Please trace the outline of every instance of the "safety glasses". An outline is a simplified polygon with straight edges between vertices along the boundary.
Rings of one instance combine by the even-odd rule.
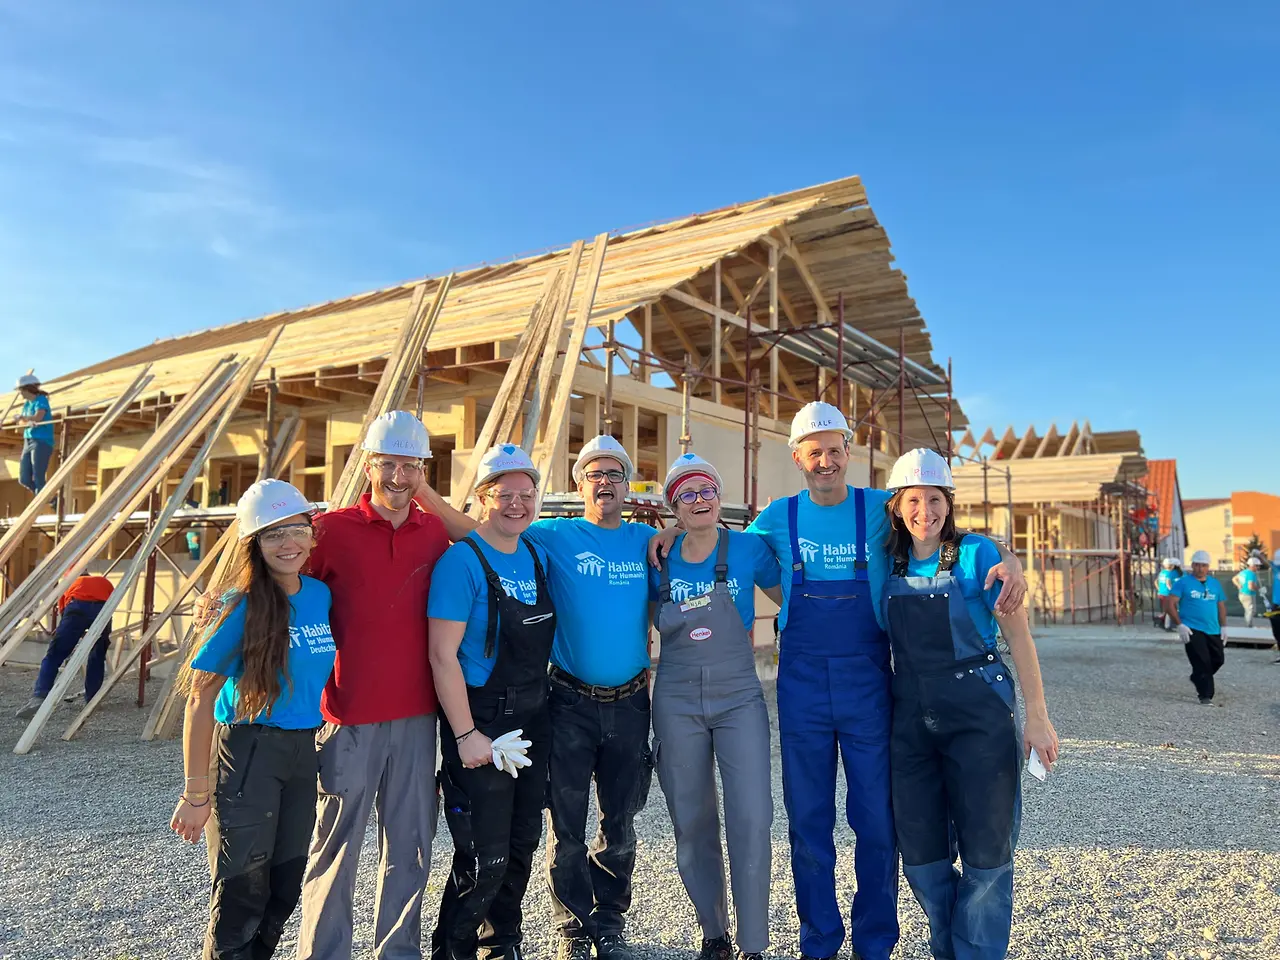
[[[256,535],[261,544],[269,546],[278,546],[288,540],[302,543],[310,541],[313,535],[313,529],[311,523],[295,523],[270,528]]]
[[[713,501],[718,498],[718,490],[712,486],[708,486],[698,490],[689,490],[683,491],[676,495],[676,499],[687,505],[695,503],[700,499],[707,502]]]

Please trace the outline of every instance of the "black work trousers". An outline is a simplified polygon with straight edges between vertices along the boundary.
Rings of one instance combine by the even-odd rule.
[[[471,769],[462,767],[455,734],[440,711],[442,764],[440,779],[445,816],[454,844],[452,867],[444,888],[432,944],[432,958],[472,958],[482,949],[487,957],[509,956],[522,943],[522,903],[531,873],[533,857],[541,836],[547,786],[547,765],[551,747],[550,722],[545,701],[536,708],[493,719],[480,716],[473,702],[473,720],[490,739],[519,728],[531,743],[526,755],[531,764],[514,777],[490,764]]]
[[[553,681],[550,696],[550,712],[553,731],[549,775],[549,829],[546,870],[556,930],[567,939],[622,934],[632,895],[632,877],[636,855],[635,816],[646,804],[654,768],[649,744],[650,698],[647,686],[620,701],[602,703]],[[594,778],[599,820],[596,836],[588,849],[586,832],[589,792]]]
[[[1270,617],[1269,620],[1274,639],[1278,649],[1280,649],[1280,614]]]
[[[1201,700],[1211,700],[1215,692],[1214,675],[1225,663],[1224,645],[1220,635],[1210,634],[1192,629],[1191,640],[1184,645],[1192,670],[1190,678]]]
[[[205,830],[212,882],[209,923],[204,946],[204,960],[266,960],[272,956],[288,919],[299,902],[308,849],[315,818],[317,791],[317,766],[314,729],[288,730],[251,724],[217,725],[215,736],[213,811]]]

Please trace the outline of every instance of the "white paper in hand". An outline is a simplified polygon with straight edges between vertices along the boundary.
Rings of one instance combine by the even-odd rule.
[[[1048,774],[1048,771],[1044,765],[1036,749],[1032,748],[1028,762],[1027,767],[1028,772],[1039,781],[1045,781]]]

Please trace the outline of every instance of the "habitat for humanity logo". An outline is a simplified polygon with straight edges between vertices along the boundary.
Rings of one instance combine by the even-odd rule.
[[[798,542],[804,562],[815,562],[821,545],[805,538],[798,538]]]
[[[336,651],[329,624],[325,622],[316,624],[305,624],[300,628],[291,624],[288,628],[291,647],[302,647],[302,639],[306,639],[310,653],[327,653]]]
[[[695,588],[694,584],[679,578],[672,578],[670,581],[671,595],[672,600],[676,602],[683,602],[691,597]]]
[[[585,575],[600,576],[604,574],[605,566],[604,560],[590,551],[585,551],[576,555],[576,559],[579,561],[577,567],[578,572]]]
[[[499,579],[505,593],[510,597],[525,603],[532,603],[536,601],[536,580],[514,580],[500,575]]]

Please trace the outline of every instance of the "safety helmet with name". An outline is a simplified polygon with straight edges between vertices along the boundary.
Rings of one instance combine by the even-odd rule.
[[[629,481],[634,473],[634,466],[623,445],[615,437],[605,434],[594,437],[586,442],[579,452],[574,464],[572,474],[575,482],[581,482],[587,466],[590,462],[601,457],[611,457],[621,464],[624,474],[624,482]]]
[[[886,489],[893,490],[916,486],[931,486],[954,490],[954,484],[950,468],[946,460],[934,450],[927,448],[915,448],[899,457],[892,468]]]
[[[426,459],[432,457],[429,433],[420,420],[411,413],[401,410],[393,410],[379,416],[369,426],[362,444],[362,450],[369,452],[404,456]]]
[[[536,487],[540,482],[540,475],[529,456],[520,446],[513,444],[501,444],[489,449],[481,460],[476,484],[477,488],[507,473],[523,473],[531,478]]]
[[[1190,563],[1195,564],[1204,564],[1208,565],[1212,563],[1211,556],[1207,550],[1195,550],[1192,555]]]
[[[789,445],[793,450],[804,438],[817,433],[832,431],[841,433],[847,443],[853,436],[845,417],[835,405],[821,401],[814,401],[804,405],[797,413],[793,419],[790,432]]]
[[[1165,557],[1162,561],[1162,565],[1164,569],[1172,569],[1176,564],[1175,558],[1169,557]]]
[[[38,387],[41,382],[38,378],[31,374],[24,374],[17,379],[15,389],[19,390],[25,387]]]
[[[246,538],[279,521],[298,514],[312,514],[318,511],[318,507],[306,499],[298,489],[286,481],[275,479],[268,479],[254,482],[240,498],[237,504],[238,536]]]
[[[714,486],[718,493],[723,489],[723,483],[720,475],[713,464],[694,453],[683,453],[673,461],[664,481],[663,487],[664,499],[668,507],[674,508],[674,493],[689,478],[701,478],[708,484]]]

